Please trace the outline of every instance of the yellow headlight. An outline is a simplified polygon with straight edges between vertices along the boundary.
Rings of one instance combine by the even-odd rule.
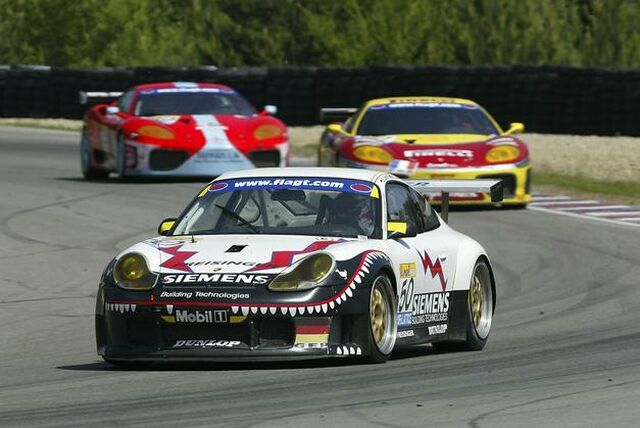
[[[386,164],[393,160],[393,156],[388,152],[380,147],[370,146],[362,146],[357,148],[353,151],[353,155],[357,158],[366,162],[369,162]]]
[[[275,291],[294,291],[308,289],[313,287],[326,278],[331,271],[334,264],[333,258],[329,255],[325,253],[320,253],[308,257],[300,262],[289,272],[283,273],[276,277],[269,285],[269,289]]]
[[[516,147],[508,145],[501,145],[492,148],[488,151],[485,158],[487,162],[496,163],[512,161],[518,158],[520,154],[520,150]]]
[[[158,126],[152,125],[146,125],[139,128],[137,132],[139,136],[144,136],[159,139],[167,140],[175,138],[174,134],[169,130]]]
[[[123,256],[118,260],[114,268],[113,275],[115,281],[118,286],[125,289],[134,290],[150,290],[155,284],[156,276],[150,272],[143,256],[136,253],[131,253]]]
[[[278,137],[282,135],[284,131],[280,127],[273,125],[262,125],[255,129],[253,135],[255,139],[260,140],[268,139]]]

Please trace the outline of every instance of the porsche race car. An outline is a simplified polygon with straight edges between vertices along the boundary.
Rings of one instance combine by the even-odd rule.
[[[93,105],[85,114],[81,138],[81,169],[86,178],[105,178],[113,171],[123,178],[134,176],[217,176],[227,171],[270,166],[287,166],[289,155],[287,129],[283,122],[272,116],[278,110],[273,106],[265,106],[264,111],[259,112],[235,91],[225,85],[205,83],[175,82],[138,85],[123,93],[80,92],[81,102],[98,101],[108,102],[116,98],[116,102]]]
[[[464,99],[439,97],[397,97],[370,100],[358,109],[352,108],[332,108],[322,109],[321,114],[323,122],[335,121],[328,126],[321,139],[319,147],[318,162],[319,166],[341,166],[365,168],[388,172],[412,178],[436,178],[451,179],[493,178],[502,180],[504,187],[504,204],[524,206],[531,201],[530,184],[530,165],[528,149],[524,142],[512,135],[524,131],[523,123],[512,123],[507,131],[503,130],[491,116],[480,106],[472,101]],[[452,194],[451,201],[467,203],[483,203],[491,201],[488,195],[473,192]],[[334,122],[346,118],[345,123]]]
[[[398,346],[431,343],[440,348],[483,349],[489,336],[496,302],[495,280],[488,255],[480,243],[452,229],[426,202],[423,192],[483,191],[498,201],[502,192],[500,180],[464,180],[404,181],[388,173],[358,169],[330,168],[270,168],[225,173],[205,187],[178,218],[165,219],[159,226],[159,236],[137,243],[110,260],[102,275],[97,296],[95,319],[97,351],[106,361],[116,363],[198,360],[262,360],[358,357],[384,363]]]

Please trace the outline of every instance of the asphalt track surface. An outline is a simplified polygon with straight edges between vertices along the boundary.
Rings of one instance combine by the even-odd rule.
[[[0,426],[231,426],[288,427],[343,426],[353,427],[494,426],[638,426],[640,411],[640,228],[526,210],[492,210],[452,212],[450,223],[486,245],[497,273],[498,304],[491,336],[485,351],[464,353],[436,353],[428,346],[401,351],[383,367],[342,360],[269,364],[213,364],[161,365],[145,370],[121,370],[101,361],[95,354],[93,314],[97,282],[102,268],[115,253],[142,238],[153,236],[159,220],[177,214],[203,184],[198,182],[122,184],[115,179],[91,183],[80,178],[77,133],[0,127]]]

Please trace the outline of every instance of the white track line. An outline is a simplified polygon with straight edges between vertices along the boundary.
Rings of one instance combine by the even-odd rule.
[[[563,201],[565,200],[561,201],[556,201],[536,202],[532,202],[535,206],[564,205],[568,205],[587,204],[585,205],[597,204],[601,203],[601,201],[591,200],[569,200]]]
[[[598,221],[602,223],[622,225],[626,226],[630,226],[636,228],[640,228],[640,223],[635,223],[615,220],[598,217],[591,216],[587,216],[583,214],[578,214],[570,212],[551,209],[546,208],[542,207],[538,207],[534,205],[528,205],[527,209],[534,211],[567,216],[575,218],[584,219],[594,221]]]
[[[614,211],[612,212],[594,212],[589,214],[589,215],[601,217],[623,217],[631,215],[632,216],[636,216],[640,215],[640,211]]]
[[[557,200],[555,201],[568,200],[575,200],[568,196],[562,195],[558,195],[560,196],[543,196],[533,197],[532,200],[533,203],[540,201],[541,202],[548,201],[552,201]]]
[[[592,211],[602,211],[614,209],[626,209],[631,207],[620,205],[603,205],[605,206],[591,207],[590,206],[584,207],[576,207],[558,208],[559,210],[564,211],[586,211],[591,210],[582,214],[588,215]]]

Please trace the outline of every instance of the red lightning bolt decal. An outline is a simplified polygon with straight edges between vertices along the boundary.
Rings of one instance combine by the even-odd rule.
[[[265,270],[289,266],[292,262],[294,256],[324,249],[331,245],[342,242],[343,240],[330,240],[326,241],[318,241],[314,242],[302,250],[290,251],[276,251],[272,252],[271,261],[255,266],[247,271]]]
[[[185,264],[185,260],[198,253],[193,251],[179,251],[184,244],[180,244],[175,246],[167,247],[159,247],[159,250],[163,252],[171,255],[172,257],[163,262],[160,266],[171,269],[186,272],[192,272],[191,268]]]
[[[420,257],[425,275],[430,269],[432,278],[438,276],[440,281],[443,292],[446,288],[446,280],[444,276],[444,273],[441,262],[438,257],[434,264],[425,250],[423,255],[420,254],[419,250],[417,250]]]

